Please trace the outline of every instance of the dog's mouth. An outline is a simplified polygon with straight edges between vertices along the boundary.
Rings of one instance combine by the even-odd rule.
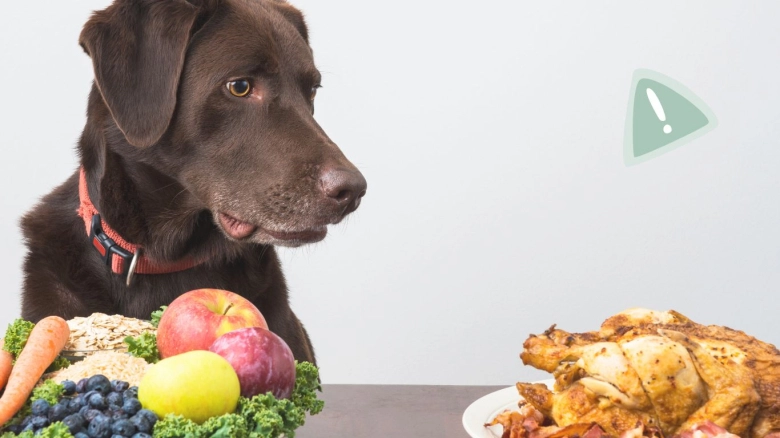
[[[246,222],[240,220],[231,215],[224,213],[219,213],[219,220],[225,233],[231,237],[238,240],[244,239],[256,231],[258,227],[256,225]]]
[[[327,233],[327,228],[325,225],[317,226],[304,230],[290,231],[285,231],[269,230],[248,222],[243,221],[228,213],[220,212],[218,216],[221,227],[227,235],[236,240],[244,240],[255,234],[257,240],[266,243],[275,243],[287,246],[296,246],[308,243],[316,242],[324,239]]]

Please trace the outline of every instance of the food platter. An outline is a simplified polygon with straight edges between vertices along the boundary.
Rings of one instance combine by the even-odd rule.
[[[17,317],[6,329],[0,356],[0,390],[4,390],[0,415],[0,434],[4,437],[41,435],[50,437],[119,436],[244,436],[255,433],[278,438],[292,435],[308,415],[320,413],[324,403],[316,396],[320,389],[318,369],[312,362],[297,362],[285,341],[268,329],[263,316],[256,307],[251,307],[253,319],[242,320],[223,334],[214,329],[198,340],[204,344],[179,351],[163,350],[163,346],[177,348],[194,338],[183,328],[202,327],[206,322],[194,321],[198,315],[211,321],[216,328],[223,318],[231,317],[226,311],[251,302],[226,290],[202,289],[185,292],[170,304],[152,312],[149,320],[97,313],[68,320],[56,315],[47,316],[36,322]],[[199,308],[175,307],[205,293],[221,302],[225,310],[213,310],[203,302]],[[229,361],[237,353],[257,352],[250,360],[233,363]]]
[[[506,410],[518,410],[518,402],[521,398],[518,393],[516,387],[512,386],[488,394],[473,402],[464,412],[462,419],[463,427],[472,438],[500,438],[502,435],[502,426],[498,425],[490,427],[483,426],[489,422],[498,414]],[[555,380],[550,379],[536,382],[534,383],[542,383],[551,388]]]

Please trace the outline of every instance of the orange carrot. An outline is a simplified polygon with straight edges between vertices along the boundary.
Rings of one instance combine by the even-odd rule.
[[[8,379],[4,394],[0,398],[0,425],[4,425],[22,408],[46,369],[53,363],[57,356],[67,343],[70,332],[69,327],[64,319],[56,316],[50,316],[43,319],[36,324],[31,332],[26,344],[18,356]]]
[[[2,349],[4,345],[4,339],[0,339],[0,390],[4,387],[7,382],[12,370],[13,364],[13,355],[10,353]]]

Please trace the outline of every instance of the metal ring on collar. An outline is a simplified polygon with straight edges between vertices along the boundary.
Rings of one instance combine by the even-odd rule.
[[[130,287],[136,268],[139,257],[142,248],[137,248],[134,254],[127,273],[126,284],[129,288]]]

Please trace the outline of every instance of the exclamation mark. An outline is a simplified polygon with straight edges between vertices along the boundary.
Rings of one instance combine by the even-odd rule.
[[[666,118],[664,110],[659,99],[653,90],[647,87],[646,91],[649,101],[656,115],[661,122],[665,122]],[[668,134],[672,131],[672,127],[668,124],[665,124],[663,128],[664,133]]]

